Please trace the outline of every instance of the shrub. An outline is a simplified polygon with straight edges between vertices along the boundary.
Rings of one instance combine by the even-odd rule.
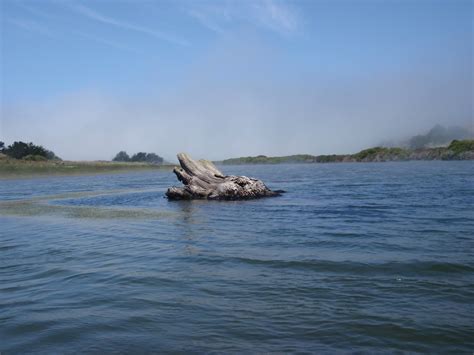
[[[146,156],[146,162],[154,164],[162,164],[164,160],[163,158],[154,153],[147,153]]]
[[[2,152],[12,158],[17,159],[21,159],[27,156],[32,155],[41,156],[47,159],[60,159],[52,152],[39,145],[36,145],[31,142],[27,143],[20,141],[16,141],[11,145],[6,148],[3,148]]]
[[[456,154],[459,154],[468,151],[474,151],[474,140],[453,140],[448,147],[448,149],[452,151]]]
[[[164,161],[164,159],[158,155],[154,153],[151,153],[139,152],[135,154],[131,157],[124,151],[120,151],[113,159],[113,161],[120,162],[145,162],[153,164],[162,164]]]
[[[397,156],[400,159],[408,159],[409,152],[401,148],[394,148],[376,147],[373,148],[366,149],[357,153],[352,156],[354,158],[358,161],[361,161],[365,159],[372,159],[379,156],[392,159]]]
[[[49,160],[45,157],[40,155],[31,155],[31,154],[22,158],[23,160],[30,161],[46,161]]]
[[[124,151],[120,151],[113,159],[113,161],[120,162],[126,162],[130,161],[130,158],[128,154]]]
[[[133,162],[145,162],[146,160],[146,155],[148,155],[144,152],[140,152],[133,155],[130,160]]]

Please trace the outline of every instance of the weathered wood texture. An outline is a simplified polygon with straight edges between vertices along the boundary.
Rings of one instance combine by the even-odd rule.
[[[279,196],[282,191],[273,191],[266,187],[264,183],[260,180],[243,176],[226,176],[220,171],[216,167],[212,162],[205,160],[194,161],[186,153],[179,153],[178,157],[181,167],[175,167],[173,171],[176,175],[179,181],[183,183],[185,187],[172,187],[167,190],[166,195],[170,200],[183,200],[200,199],[223,200],[251,199],[265,197]]]

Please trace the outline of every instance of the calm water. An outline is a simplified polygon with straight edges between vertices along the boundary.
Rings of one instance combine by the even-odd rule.
[[[225,173],[242,174],[262,178],[271,188],[288,190],[283,197],[241,202],[169,202],[162,197],[168,186],[178,184],[172,172],[156,172],[0,181],[0,351],[4,354],[22,352],[97,352],[193,351],[198,352],[272,352],[395,351],[472,353],[474,347],[474,162],[413,162],[362,164],[254,166],[224,167]]]

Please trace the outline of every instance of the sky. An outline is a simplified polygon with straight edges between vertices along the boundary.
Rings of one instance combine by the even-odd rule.
[[[304,153],[313,154],[352,153],[387,140],[399,139],[428,131],[435,124],[474,127],[473,46],[474,1],[452,0],[308,0],[295,1],[261,0],[168,1],[160,0],[0,0],[1,41],[0,66],[0,140],[10,145],[14,140],[31,141],[42,145],[68,160],[110,160],[120,149],[132,154],[139,151],[154,152],[171,161],[183,150],[195,158],[218,159],[262,154],[270,156]]]

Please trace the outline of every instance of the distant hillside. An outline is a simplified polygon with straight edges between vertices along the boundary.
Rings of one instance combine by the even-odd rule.
[[[454,140],[446,147],[413,149],[407,148],[398,148],[376,147],[363,150],[355,154],[331,155],[322,155],[316,156],[304,154],[278,157],[269,157],[262,155],[251,157],[244,157],[227,159],[217,163],[228,165],[255,164],[271,164],[294,163],[321,163],[344,162],[373,162],[396,161],[423,160],[474,160],[474,140]]]
[[[440,125],[436,125],[425,134],[417,135],[409,139],[407,146],[412,149],[430,148],[449,145],[450,142],[454,140],[460,140],[473,139],[473,132],[465,128],[457,126],[445,127]]]
[[[412,149],[443,147],[447,146],[454,140],[470,140],[474,139],[474,127],[451,126],[447,127],[437,124],[424,134],[420,134],[402,139],[392,139],[383,141],[379,143],[379,146],[388,147],[400,147]]]

